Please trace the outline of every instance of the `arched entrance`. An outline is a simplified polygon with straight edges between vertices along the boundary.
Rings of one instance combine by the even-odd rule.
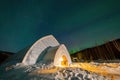
[[[58,46],[58,48],[55,54],[54,61],[54,65],[57,66],[64,67],[68,67],[72,62],[68,51],[66,47],[64,46],[66,45],[61,44],[63,45]]]
[[[65,55],[64,54],[61,58],[61,66],[68,66],[68,61]]]

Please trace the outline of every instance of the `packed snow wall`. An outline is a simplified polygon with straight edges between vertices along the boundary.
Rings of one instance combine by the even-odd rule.
[[[47,36],[46,36],[42,38],[35,42],[32,46],[27,52],[22,62],[22,63],[27,64],[29,65],[34,64],[36,63],[37,59],[42,52],[47,48],[50,47],[54,47],[59,45],[58,41],[51,35]]]

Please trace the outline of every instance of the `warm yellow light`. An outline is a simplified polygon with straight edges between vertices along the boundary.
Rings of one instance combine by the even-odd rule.
[[[59,65],[60,67],[64,67],[68,66],[68,61],[65,55],[64,55],[60,57],[58,61],[59,61]]]

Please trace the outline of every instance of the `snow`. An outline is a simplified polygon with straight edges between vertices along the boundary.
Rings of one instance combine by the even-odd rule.
[[[64,67],[60,68],[61,67],[57,68],[53,65],[53,63],[48,64],[38,63],[34,65],[25,66],[24,64],[18,63],[18,64],[10,66],[10,67],[8,66],[9,69],[7,69],[6,68],[3,64],[3,66],[0,66],[0,80],[22,80],[20,79],[25,80],[109,80],[114,79],[112,78],[114,77],[110,76],[101,75],[97,73],[81,69],[81,68],[70,67],[62,68]],[[120,68],[120,63],[100,63],[90,62],[92,63],[88,63],[90,64],[98,66],[105,65],[103,66],[101,67],[105,69],[106,69],[110,72],[108,73],[117,74],[119,74]],[[117,64],[118,66],[114,68],[107,65],[114,65]],[[113,80],[119,80],[120,77],[117,75],[116,77],[117,78]],[[49,72],[44,72],[47,71]]]

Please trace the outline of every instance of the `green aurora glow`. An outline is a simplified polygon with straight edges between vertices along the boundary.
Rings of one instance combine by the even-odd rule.
[[[0,50],[10,51],[12,52],[16,52],[25,47],[31,44],[37,40],[38,39],[44,36],[49,34],[53,34],[57,39],[60,43],[64,43],[68,48],[70,50],[78,48],[83,49],[84,49],[88,47],[94,46],[97,44],[101,44],[105,42],[106,41],[118,38],[120,38],[120,1],[118,0],[0,0]]]

